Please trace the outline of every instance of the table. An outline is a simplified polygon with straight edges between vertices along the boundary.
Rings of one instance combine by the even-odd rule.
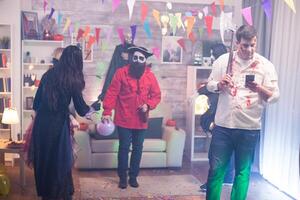
[[[0,143],[0,164],[5,164],[4,155],[6,153],[8,153],[19,154],[20,160],[19,166],[20,168],[19,177],[20,175],[20,181],[21,187],[25,187],[25,160],[24,155],[25,157],[25,151],[24,153],[23,148],[10,148],[5,145],[5,143],[1,142]]]

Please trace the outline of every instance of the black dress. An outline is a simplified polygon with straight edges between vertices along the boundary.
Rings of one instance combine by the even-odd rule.
[[[33,163],[36,186],[38,196],[50,198],[59,198],[68,199],[74,192],[72,177],[73,151],[72,148],[72,137],[70,134],[70,124],[68,106],[70,102],[72,98],[76,110],[79,115],[84,116],[90,109],[83,99],[82,94],[71,94],[59,88],[56,88],[60,98],[58,102],[58,109],[54,110],[50,108],[47,102],[45,92],[45,86],[49,80],[53,80],[51,77],[55,76],[54,68],[47,71],[43,76],[36,94],[34,101],[33,109],[36,111],[36,116],[32,132],[31,147],[30,151],[33,156]]]

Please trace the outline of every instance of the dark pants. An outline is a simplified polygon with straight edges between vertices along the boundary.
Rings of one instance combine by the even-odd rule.
[[[207,183],[207,187],[206,200],[219,200],[222,188],[222,184],[224,179],[225,171],[230,160],[232,153],[234,153],[235,157],[235,176],[232,190],[231,195],[231,200],[245,200],[247,196],[251,166],[254,157],[255,147],[257,142],[259,138],[259,130],[230,129],[222,127],[216,126],[213,130],[212,139],[209,152],[209,163],[210,167],[209,172]]]
[[[132,142],[132,149],[130,161],[129,177],[131,178],[135,178],[138,176],[139,172],[140,163],[142,156],[143,145],[145,133],[146,129],[129,129],[121,127],[117,127],[118,129],[119,141],[118,162],[118,176],[122,179],[123,179],[127,178],[128,162],[128,157],[130,145]]]

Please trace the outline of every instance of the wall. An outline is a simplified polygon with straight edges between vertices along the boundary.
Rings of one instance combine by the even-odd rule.
[[[20,0],[1,0],[0,3],[0,23],[9,24],[13,25],[12,26],[13,37],[12,42],[12,52],[13,56],[12,60],[13,64],[12,71],[13,76],[12,79],[12,92],[13,90],[12,106],[16,107],[20,117],[20,85],[21,87],[20,78],[21,70],[20,63],[20,48],[21,50],[20,29],[21,25],[20,20],[20,15],[21,5]],[[20,126],[18,125],[13,125],[12,130],[12,135],[13,139],[17,139],[17,135],[20,131]]]

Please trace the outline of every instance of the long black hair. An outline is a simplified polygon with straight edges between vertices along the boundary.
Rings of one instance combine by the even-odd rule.
[[[80,94],[84,88],[85,84],[83,72],[83,64],[82,51],[76,46],[71,45],[66,47],[63,52],[61,56],[57,65],[53,69],[49,70],[49,73],[47,81],[45,85],[45,95],[47,99],[47,102],[51,110],[57,110],[59,101],[64,101],[61,103],[68,103],[68,99],[63,99],[62,97],[72,96],[74,94]]]

